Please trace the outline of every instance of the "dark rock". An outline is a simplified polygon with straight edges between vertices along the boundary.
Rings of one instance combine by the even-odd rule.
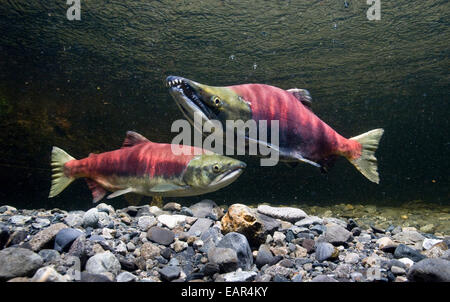
[[[290,243],[291,242],[295,239],[295,236],[293,232],[291,231],[293,230],[287,230],[286,233],[286,241]]]
[[[28,236],[28,232],[24,230],[17,230],[19,231],[14,231],[9,237],[8,241],[6,242],[5,247],[17,245],[24,241],[27,237]]]
[[[259,269],[263,266],[267,264],[271,264],[274,259],[273,260],[274,256],[273,257],[272,253],[267,245],[261,245],[259,248],[256,259],[256,264]]]
[[[54,249],[58,251],[58,252],[67,251],[70,247],[73,242],[80,236],[84,233],[79,230],[70,228],[66,228],[61,230],[56,234],[55,238]]]
[[[414,261],[414,262],[418,262],[421,260],[426,258],[426,256],[422,255],[419,251],[408,246],[404,244],[400,244],[395,250],[394,254],[395,258],[399,259],[405,257],[410,259]]]
[[[120,255],[116,255],[117,259],[118,259],[121,266],[122,270],[129,271],[129,272],[137,270],[138,268],[134,261],[134,259],[129,259],[124,256]]]
[[[187,276],[185,281],[188,282],[192,280],[201,280],[205,275],[202,273],[196,272],[198,273],[192,273]],[[181,282],[184,280],[180,280]]]
[[[294,262],[288,259],[284,259],[280,261],[278,265],[288,268],[293,268],[295,266]]]
[[[208,254],[208,258],[210,262],[218,264],[222,272],[230,272],[235,271],[238,267],[238,259],[236,251],[234,249],[228,248],[214,247],[209,249]]]
[[[137,281],[138,277],[128,272],[121,272],[116,278],[117,282],[132,282]]]
[[[390,224],[386,230],[386,232],[388,232],[392,233],[393,229],[394,231],[395,226],[391,225]]]
[[[221,247],[230,248],[236,251],[238,259],[238,266],[244,270],[249,270],[253,263],[253,258],[251,250],[248,242],[245,236],[238,233],[232,232],[225,235],[221,241],[217,245],[217,247]]]
[[[163,281],[171,281],[177,278],[180,274],[180,268],[175,266],[167,266],[159,270],[160,275]]]
[[[211,276],[217,273],[219,273],[220,269],[219,264],[215,263],[207,262],[209,263],[206,263],[202,270],[202,273],[206,276]]]
[[[269,234],[273,234],[274,232],[280,228],[281,224],[277,219],[271,217],[260,213],[256,213],[256,216],[259,222],[261,223],[262,227],[262,232],[261,232],[264,238]]]
[[[315,234],[309,233],[305,233],[301,232],[297,234],[297,238],[302,239],[309,239],[313,240],[315,236],[313,235]]]
[[[182,207],[181,206],[180,204],[174,202],[170,202],[166,204],[165,204],[162,209],[162,210],[167,211],[180,211]]]
[[[217,227],[213,227],[203,232],[203,233],[200,238],[203,242],[203,246],[199,249],[202,252],[207,253],[209,249],[210,248],[217,245],[216,244],[224,237],[221,233],[220,229],[216,228]]]
[[[336,258],[338,253],[334,246],[331,244],[327,242],[320,242],[316,245],[315,254],[315,258],[319,261],[324,261],[324,260]]]
[[[214,222],[211,219],[207,218],[198,218],[193,225],[192,225],[187,233],[187,236],[197,236],[196,234],[200,233],[200,237],[201,235],[202,234],[209,229]]]
[[[0,249],[3,249],[8,241],[10,234],[10,233],[7,227],[2,227],[0,231]]]
[[[137,208],[134,206],[130,206],[123,210],[123,211],[131,217],[136,217],[138,212],[138,208]]]
[[[357,227],[359,227],[359,226],[353,219],[349,219],[347,225],[346,229],[349,231],[351,231],[353,229]]]
[[[338,282],[337,280],[333,278],[326,275],[319,275],[315,277],[310,281],[313,282]]]
[[[39,254],[42,258],[44,262],[45,263],[54,262],[60,259],[60,256],[59,252],[52,249],[41,249],[43,250],[39,251]]]
[[[308,251],[306,252],[310,253],[314,252],[315,248],[315,241],[312,239],[306,238],[302,241],[301,246],[303,247]]]
[[[356,227],[352,229],[351,232],[353,236],[359,236],[361,233],[361,229],[358,227]]]
[[[317,224],[319,225],[315,225],[310,228],[311,231],[314,231],[318,233],[316,234],[321,234],[326,231],[327,227],[323,225]]]
[[[272,266],[276,264],[282,260],[283,258],[282,256],[278,255],[273,257],[271,263],[270,261],[269,265]]]
[[[373,225],[370,225],[370,226],[374,233],[378,233],[383,234],[385,233],[385,230],[382,229]]]
[[[155,226],[151,228],[150,228],[147,233],[147,238],[152,241],[166,246],[171,244],[174,240],[175,235],[172,231],[159,227]]]
[[[168,260],[170,260],[172,254],[172,250],[170,248],[166,248],[161,251],[161,256]]]
[[[272,281],[275,282],[290,282],[290,280],[283,276],[279,275],[276,275],[274,276]]]
[[[158,263],[164,265],[168,263],[169,261],[163,257],[161,256],[156,256],[155,259],[156,261],[157,259]],[[174,257],[173,259],[175,259]]]
[[[181,215],[190,216],[190,217],[194,216],[194,214],[192,210],[186,207],[182,207],[181,211],[180,212]]]
[[[17,277],[31,276],[43,265],[43,261],[42,257],[32,251],[28,249],[10,247],[0,251],[0,280],[10,279]]]
[[[81,272],[81,282],[112,282],[109,278],[104,275],[99,274],[95,274],[87,272]]]
[[[424,259],[415,264],[410,268],[407,276],[408,280],[418,282],[450,282],[450,261],[437,258],[432,259]]]

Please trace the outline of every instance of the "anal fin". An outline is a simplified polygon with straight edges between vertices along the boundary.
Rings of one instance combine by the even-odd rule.
[[[130,187],[122,190],[118,190],[107,196],[108,199],[114,198],[118,196],[132,192],[134,192],[134,189]]]
[[[107,192],[100,184],[93,180],[88,178],[86,178],[86,181],[88,186],[92,193],[93,199],[93,203],[96,203],[100,201],[105,196]]]

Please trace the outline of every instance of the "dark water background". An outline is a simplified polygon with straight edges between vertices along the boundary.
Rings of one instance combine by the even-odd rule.
[[[449,154],[450,150],[449,115],[449,76],[450,6],[448,1],[381,0],[381,21],[369,21],[366,16],[368,6],[365,0],[329,1],[250,1],[246,0],[160,1],[139,0],[81,1],[81,21],[67,21],[65,1],[3,0],[0,4],[0,185],[0,203],[29,208],[88,209],[91,205],[91,195],[84,181],[77,180],[56,198],[47,199],[50,186],[50,150],[55,144],[77,158],[85,157],[91,152],[103,152],[120,147],[126,131],[134,130],[156,142],[169,142],[176,134],[170,132],[171,122],[182,117],[164,85],[165,76],[172,74],[183,76],[205,84],[221,86],[254,82],[270,84],[286,89],[295,87],[308,89],[313,96],[315,113],[345,137],[351,137],[380,126],[386,130],[377,154],[381,179],[379,186],[370,182],[342,158],[326,177],[313,167],[302,166],[292,169],[280,164],[275,167],[260,167],[258,158],[243,157],[249,166],[243,175],[229,187],[204,196],[175,199],[182,203],[190,203],[207,197],[220,204],[269,202],[275,204],[334,204],[341,203],[400,204],[405,201],[422,200],[430,204],[449,206]],[[115,206],[126,205],[125,200],[121,197],[108,202]]]

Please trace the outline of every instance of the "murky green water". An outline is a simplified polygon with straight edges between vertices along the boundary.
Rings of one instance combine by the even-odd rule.
[[[308,89],[314,98],[314,112],[344,136],[350,137],[380,126],[386,130],[377,154],[381,179],[380,185],[370,183],[342,158],[326,177],[313,167],[302,166],[292,169],[280,164],[275,167],[260,167],[258,158],[242,157],[249,164],[244,174],[229,187],[204,196],[178,199],[181,203],[190,203],[207,197],[221,204],[241,203],[256,204],[264,202],[333,208],[340,204],[386,206],[398,209],[398,213],[408,211],[407,203],[419,199],[427,210],[439,209],[448,215],[449,199],[449,70],[449,1],[381,1],[381,21],[369,21],[366,16],[368,6],[364,0],[330,1],[118,1],[81,1],[81,21],[67,21],[65,1],[5,1],[0,2],[0,127],[0,179],[1,183],[0,202],[22,207],[89,208],[91,198],[84,181],[77,181],[56,198],[47,200],[50,183],[49,159],[52,145],[59,146],[78,158],[119,147],[127,130],[134,130],[157,142],[169,142],[176,135],[169,130],[173,120],[183,118],[164,86],[164,78],[170,74],[180,75],[211,85],[225,85],[255,82],[271,84],[286,89],[296,87]],[[117,206],[126,205],[125,199],[110,201]]]

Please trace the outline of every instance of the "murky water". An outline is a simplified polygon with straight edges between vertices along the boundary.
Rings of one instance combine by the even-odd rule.
[[[380,127],[386,129],[377,154],[381,179],[380,185],[370,183],[342,158],[328,175],[323,175],[314,167],[300,166],[293,169],[281,164],[275,167],[260,167],[258,158],[241,157],[249,165],[244,174],[229,187],[204,196],[176,199],[182,203],[191,203],[207,197],[221,204],[241,203],[256,204],[264,202],[332,208],[340,204],[387,206],[397,208],[399,213],[409,211],[405,203],[420,199],[428,210],[440,209],[448,214],[449,200],[449,72],[449,1],[381,1],[381,21],[368,21],[366,1],[223,1],[215,0],[193,1],[81,1],[81,21],[67,21],[65,1],[5,1],[0,2],[0,127],[0,180],[2,184],[0,202],[22,207],[88,208],[91,203],[90,193],[83,181],[77,181],[56,198],[47,200],[50,183],[49,157],[52,145],[57,145],[78,158],[119,147],[127,130],[134,130],[157,142],[170,142],[175,135],[169,131],[173,120],[183,118],[163,83],[168,74],[181,75],[209,85],[227,85],[256,82],[270,84],[286,89],[295,87],[308,89],[313,95],[313,111],[346,138]],[[115,206],[126,205],[123,197],[111,201]]]

